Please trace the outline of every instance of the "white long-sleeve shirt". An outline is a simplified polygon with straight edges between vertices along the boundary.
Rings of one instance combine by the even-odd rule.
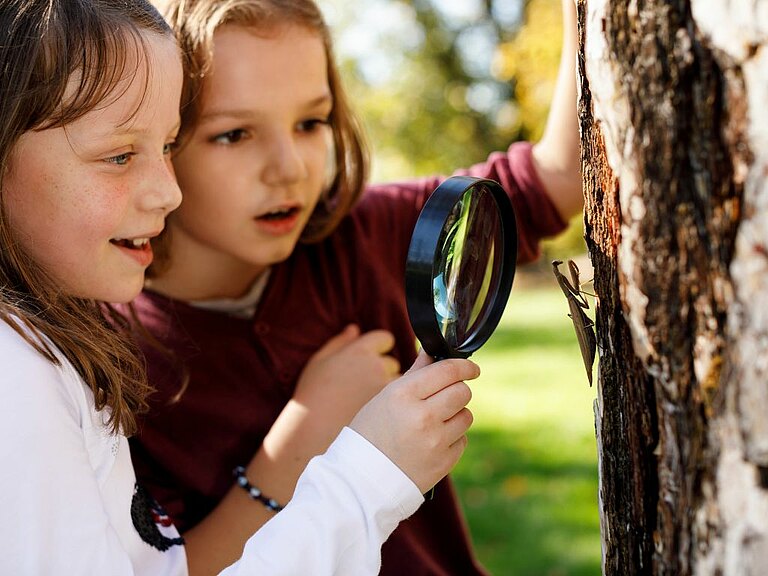
[[[104,424],[106,413],[95,411],[92,393],[65,358],[59,367],[49,362],[4,322],[0,321],[0,573],[17,575],[88,574],[174,576],[187,574],[186,556],[175,529],[137,486],[126,437],[110,433]],[[418,488],[385,456],[358,434],[346,427],[325,454],[312,460],[300,479],[291,502],[247,542],[241,559],[222,573],[228,576],[326,575],[357,576],[379,573],[380,547],[399,522],[413,513],[423,500]]]

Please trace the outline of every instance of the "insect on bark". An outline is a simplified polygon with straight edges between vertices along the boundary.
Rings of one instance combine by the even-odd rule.
[[[552,266],[555,277],[568,302],[570,310],[569,316],[573,322],[590,387],[592,386],[592,368],[596,353],[596,338],[594,328],[594,323],[584,312],[589,306],[585,296],[580,289],[579,270],[576,264],[570,259],[567,263],[571,280],[570,280],[560,272],[559,267],[563,262],[559,260],[552,260]]]

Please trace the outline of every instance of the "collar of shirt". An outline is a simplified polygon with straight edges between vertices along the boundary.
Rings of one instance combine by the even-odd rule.
[[[228,314],[235,317],[246,319],[252,317],[261,298],[265,289],[270,275],[271,269],[267,269],[257,278],[247,293],[239,298],[227,298],[193,301],[189,301],[189,305],[199,308]]]

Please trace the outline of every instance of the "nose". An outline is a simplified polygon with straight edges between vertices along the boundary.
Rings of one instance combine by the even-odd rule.
[[[291,135],[286,135],[272,138],[267,151],[267,156],[263,171],[263,179],[266,184],[276,186],[291,184],[301,181],[307,174],[307,168],[299,146]]]
[[[158,211],[162,212],[164,216],[179,206],[181,202],[182,195],[176,179],[172,164],[167,156],[154,162],[154,168],[149,176],[145,191],[142,197],[141,203],[144,210],[154,212]]]

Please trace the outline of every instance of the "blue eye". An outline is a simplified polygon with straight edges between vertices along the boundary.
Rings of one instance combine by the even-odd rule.
[[[176,143],[175,141],[173,142],[169,142],[164,145],[163,150],[163,155],[167,155],[172,153],[175,149],[176,147]]]
[[[121,166],[127,165],[131,158],[134,154],[133,152],[129,152],[109,157],[104,159],[105,162],[110,163]]]
[[[223,144],[232,144],[236,143],[240,141],[244,138],[246,133],[243,129],[235,129],[221,134],[216,136],[212,140],[213,142]]]

